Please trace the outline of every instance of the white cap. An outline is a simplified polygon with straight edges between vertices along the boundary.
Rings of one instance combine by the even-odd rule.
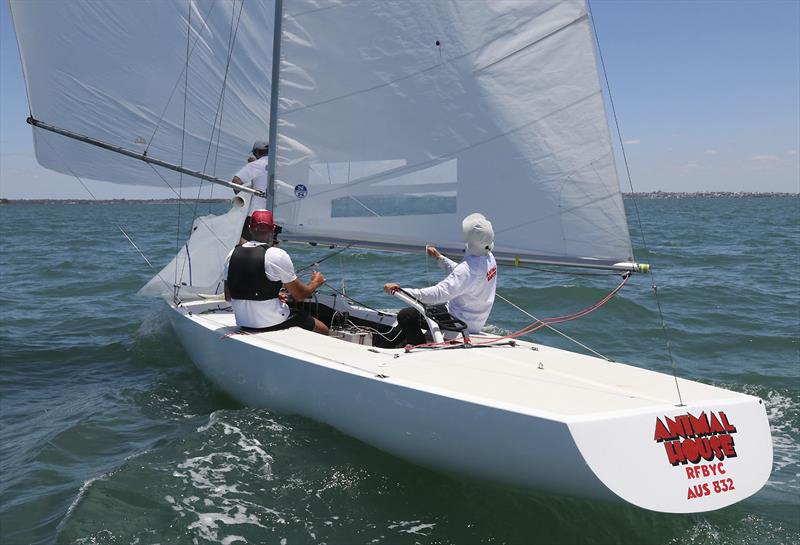
[[[464,218],[462,225],[467,252],[473,255],[480,256],[485,256],[494,248],[494,233],[491,222],[479,213],[473,213]]]

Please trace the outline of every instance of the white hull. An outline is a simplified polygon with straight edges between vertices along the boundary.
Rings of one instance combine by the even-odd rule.
[[[772,444],[764,405],[756,398],[693,382],[680,380],[685,406],[678,408],[673,377],[529,343],[503,347],[412,352],[371,348],[311,333],[297,328],[272,333],[240,334],[229,312],[197,313],[218,305],[206,303],[181,306],[170,313],[174,329],[195,364],[219,388],[246,405],[306,416],[401,458],[436,469],[518,487],[598,499],[621,499],[648,509],[667,512],[694,512],[718,509],[756,493],[768,479],[772,463]],[[655,421],[686,414],[697,416],[724,413],[729,432],[706,434],[706,442],[727,436],[736,455],[671,465],[663,442],[654,440]]]

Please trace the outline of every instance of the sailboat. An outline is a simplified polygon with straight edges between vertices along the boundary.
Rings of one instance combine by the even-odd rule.
[[[249,208],[268,206],[283,229],[280,242],[417,253],[428,243],[456,259],[462,254],[461,217],[481,212],[495,224],[497,262],[513,266],[532,264],[611,270],[627,275],[648,272],[633,256],[605,106],[588,6],[583,0],[519,2],[289,0],[36,3],[10,0],[24,70],[38,162],[48,168],[81,177],[125,183],[169,184],[181,196],[205,182],[231,186],[226,178],[242,164],[251,142],[269,133],[271,156],[266,193],[245,187],[225,215],[194,217],[191,233],[174,258],[141,291],[165,297],[173,329],[195,364],[218,388],[246,405],[307,416],[399,457],[430,468],[519,488],[629,503],[655,512],[688,513],[719,509],[753,495],[766,483],[772,467],[772,442],[764,402],[755,397],[621,363],[489,333],[447,341],[436,318],[428,319],[433,342],[427,347],[383,348],[375,341],[396,322],[394,313],[367,308],[339,292],[321,292],[303,303],[333,327],[330,337],[295,328],[269,333],[241,331],[222,295],[221,262],[237,241]]]

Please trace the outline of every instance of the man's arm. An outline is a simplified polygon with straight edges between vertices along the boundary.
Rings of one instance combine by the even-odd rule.
[[[230,302],[231,298],[230,294],[227,280],[225,280],[224,283],[224,300]]]
[[[463,292],[468,279],[468,267],[465,271],[466,263],[463,267],[457,267],[444,279],[436,285],[424,288],[402,288],[411,296],[423,303],[428,304],[438,304],[445,303],[460,295]],[[392,294],[402,287],[398,284],[392,283],[388,283],[384,285],[384,292]]]
[[[303,301],[312,294],[320,286],[324,284],[326,280],[323,274],[318,271],[311,272],[311,281],[307,284],[298,278],[291,282],[284,284],[285,289],[286,288],[296,301]]]
[[[457,265],[457,263],[443,255],[433,246],[426,246],[426,251],[429,256],[435,258],[439,264],[448,274],[452,272]]]

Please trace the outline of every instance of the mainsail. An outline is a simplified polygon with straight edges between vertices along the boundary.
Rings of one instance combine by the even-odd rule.
[[[228,179],[242,163],[252,141],[266,136],[271,85],[277,92],[274,209],[288,239],[347,243],[372,248],[411,250],[430,243],[451,254],[462,250],[460,218],[479,211],[492,220],[497,237],[495,253],[499,260],[603,267],[632,262],[632,252],[597,69],[587,6],[583,0],[492,1],[430,0],[282,0],[279,77],[271,84],[274,1],[167,0],[155,2],[11,2],[33,117],[45,123]],[[42,165],[61,172],[122,183],[178,183],[178,174],[36,129],[36,156]],[[88,31],[64,32],[64,24],[79,24]]]
[[[253,141],[267,137],[273,21],[273,1],[162,0],[142,2],[57,2],[12,0],[10,4],[20,51],[32,116],[41,122],[195,170],[228,179],[245,160]],[[86,178],[138,185],[171,184],[177,191],[180,174],[41,130],[34,131],[37,162],[49,169]],[[183,184],[195,182],[184,176]]]
[[[432,244],[451,251],[462,250],[460,219],[477,210],[492,220],[497,237],[495,255],[504,260],[599,266],[632,261],[632,252],[594,53],[589,17],[584,0],[466,2],[457,0],[355,1],[285,0],[282,21],[276,180],[295,187],[295,192],[276,192],[276,212],[290,234],[301,240],[343,240],[377,248],[410,249]]]

